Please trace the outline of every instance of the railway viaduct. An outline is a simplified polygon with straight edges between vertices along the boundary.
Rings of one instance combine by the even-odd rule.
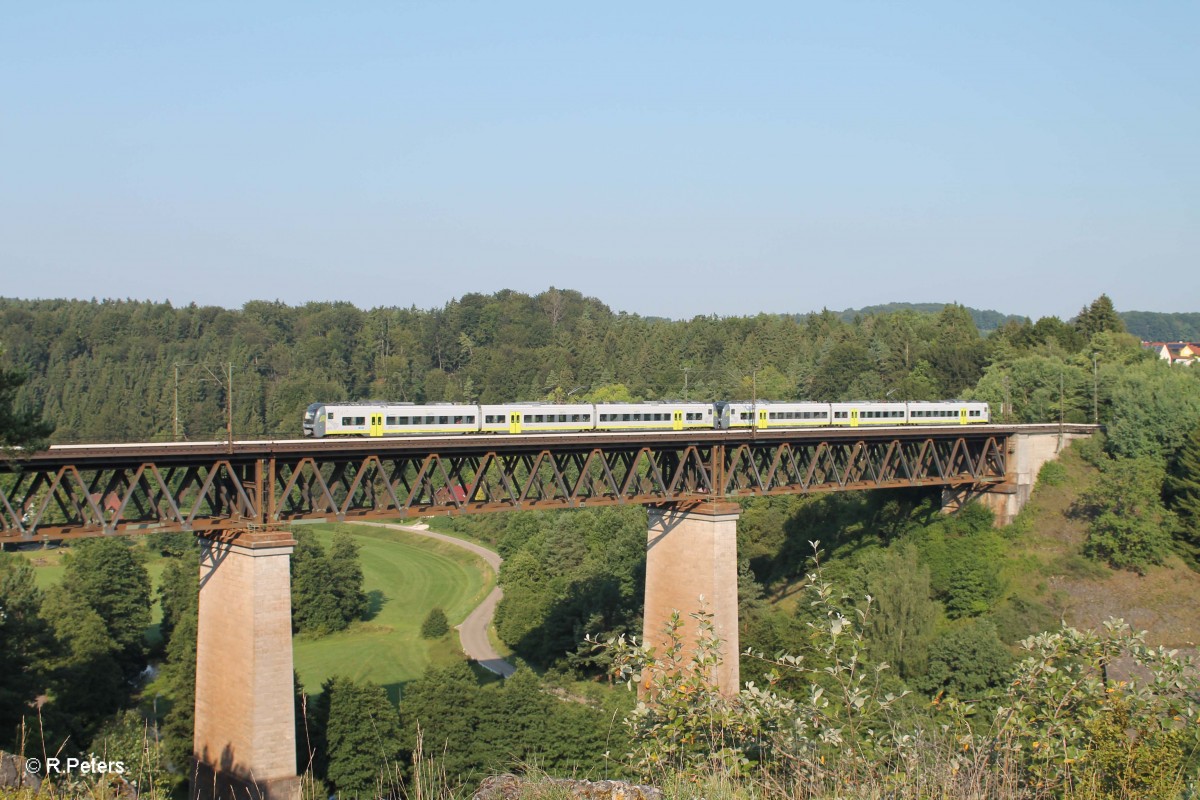
[[[193,531],[202,541],[195,719],[196,797],[298,797],[293,706],[289,562],[294,542],[286,526],[304,520],[390,519],[514,510],[579,508],[630,503],[649,506],[644,634],[648,643],[661,643],[665,623],[677,609],[691,625],[683,636],[695,637],[695,623],[687,615],[705,603],[726,656],[714,679],[723,692],[739,687],[736,530],[742,496],[928,486],[941,488],[948,511],[976,497],[996,512],[997,524],[1007,524],[1027,501],[1040,467],[1073,439],[1093,434],[1094,425],[979,426],[554,435],[432,437],[417,439],[318,440],[57,446],[17,463],[0,460],[0,542],[16,542],[170,531]]]

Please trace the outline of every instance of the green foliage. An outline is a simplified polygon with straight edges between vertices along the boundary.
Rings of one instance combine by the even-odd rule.
[[[1093,377],[1090,366],[1067,361],[1063,354],[1028,354],[994,362],[985,372],[974,389],[964,393],[970,398],[989,402],[997,420],[1019,423],[1034,423],[1057,422],[1061,416],[1068,423],[1091,422]],[[1011,415],[1001,414],[1001,408],[1012,407]]]
[[[429,612],[421,626],[421,634],[423,638],[430,639],[437,639],[446,635],[450,629],[448,621],[444,610],[439,607],[435,607]]]
[[[934,598],[941,600],[949,617],[956,618],[980,615],[990,610],[1001,597],[1004,587],[1000,571],[1001,558],[1005,548],[1003,537],[993,528],[991,512],[979,504],[970,504],[956,515],[943,517],[911,535],[929,569]]]
[[[919,689],[931,695],[948,694],[960,700],[994,707],[994,698],[1004,688],[1013,659],[1008,650],[999,639],[994,624],[984,620],[969,620],[942,633],[930,644],[928,669],[919,682]]]
[[[930,571],[928,566],[920,564],[917,549],[910,545],[898,544],[865,562],[867,588],[874,602],[867,628],[870,655],[877,661],[895,665],[903,677],[911,677],[925,669],[926,652],[936,624],[941,615],[941,606],[930,598]]]
[[[335,788],[339,798],[367,800],[388,795],[399,787],[399,718],[384,689],[370,682],[357,682],[345,677],[336,677],[324,683],[321,701],[325,735],[328,749],[328,778]]]
[[[1041,468],[1038,473],[1037,482],[1037,486],[1061,486],[1066,482],[1068,477],[1066,469],[1059,461],[1047,461]]]
[[[76,741],[87,741],[103,719],[121,707],[129,692],[120,662],[121,648],[102,617],[81,595],[61,585],[47,591],[43,604],[42,613],[59,645],[50,655],[45,665],[50,681],[52,703],[46,713],[52,729],[70,735]]]
[[[1175,341],[1200,341],[1200,313],[1170,313],[1139,311],[1120,312],[1123,323],[1128,331],[1146,341],[1170,342]]]
[[[477,538],[499,540],[498,549],[505,559],[499,576],[505,592],[495,618],[497,634],[524,659],[545,666],[568,662],[587,669],[587,658],[575,652],[584,636],[628,629],[638,626],[644,569],[646,518],[642,508],[609,508],[561,513],[517,513],[461,520],[457,524]]]
[[[171,559],[162,572],[159,593],[163,610],[162,627],[165,646],[165,659],[161,667],[162,683],[168,703],[161,732],[164,757],[177,774],[188,775],[192,765],[198,621],[198,558],[190,555],[177,559]]]
[[[150,624],[151,581],[138,553],[126,538],[113,537],[82,540],[64,560],[65,571],[62,583],[63,590],[85,604],[99,616],[116,647],[117,656],[122,665],[126,679],[131,679],[145,667],[145,630]]]
[[[368,604],[363,588],[363,576],[358,561],[358,547],[347,533],[337,533],[329,554],[308,530],[294,533],[297,543],[291,559],[292,607],[293,626],[298,632],[322,635],[345,629],[351,622],[361,618],[366,612]]]
[[[1182,787],[1184,758],[1191,758],[1200,744],[1200,683],[1194,662],[1164,648],[1151,648],[1121,620],[1109,620],[1101,632],[1082,632],[1072,628],[1028,638],[1021,645],[1028,654],[1019,664],[993,722],[992,744],[1018,763],[1026,781],[1049,796],[1088,797],[1176,797]],[[1147,676],[1114,683],[1106,680],[1108,666],[1120,660],[1137,665],[1133,673]],[[1187,767],[1195,779],[1195,763]]]
[[[747,776],[767,763],[783,768],[775,777],[785,782],[782,791],[834,786],[849,772],[872,774],[889,768],[881,758],[892,740],[890,725],[901,697],[885,691],[883,675],[887,665],[870,662],[864,632],[872,608],[848,608],[818,567],[808,577],[804,589],[815,611],[805,652],[771,659],[757,653],[755,657],[769,668],[764,689],[750,681],[742,691],[719,690],[712,679],[721,660],[721,644],[706,613],[695,614],[699,629],[694,641],[684,641],[679,614],[673,616],[666,627],[667,645],[661,652],[641,647],[623,636],[601,645],[613,651],[614,676],[640,688],[643,700],[625,720],[632,730],[634,749],[630,756],[641,776],[659,780],[675,771],[694,776],[711,769],[732,776]],[[792,672],[808,685],[795,699],[778,695],[770,688],[780,683],[780,672]]]
[[[1170,506],[1178,519],[1177,536],[1181,550],[1194,567],[1200,567],[1200,426],[1197,426],[1173,457],[1165,480],[1164,491]]]
[[[1165,470],[1159,461],[1146,457],[1112,460],[1104,463],[1095,484],[1081,495],[1077,509],[1091,518],[1085,550],[1091,556],[1105,560],[1115,568],[1143,572],[1148,565],[1161,563],[1169,550],[1173,520],[1160,499]]]
[[[1125,324],[1115,310],[1111,300],[1106,294],[1103,294],[1088,306],[1083,308],[1072,322],[1084,341],[1088,341],[1095,335],[1102,332],[1125,333]]]
[[[12,752],[20,752],[18,731],[22,718],[30,716],[32,702],[44,687],[45,677],[38,668],[47,657],[53,644],[49,637],[50,631],[40,615],[41,593],[35,585],[33,569],[25,559],[0,551],[0,674],[3,678],[0,682],[0,748]]]
[[[1087,721],[1086,728],[1092,739],[1091,752],[1074,782],[1070,797],[1092,797],[1115,800],[1134,797],[1146,800],[1171,800],[1180,796],[1185,758],[1188,754],[1183,749],[1187,738],[1180,729],[1164,728],[1160,721],[1131,718],[1129,701],[1119,692],[1113,692],[1105,705],[1104,711]]]
[[[436,753],[451,783],[458,785],[481,775],[511,769],[514,763],[532,765],[561,774],[584,771],[602,761],[605,751],[624,742],[620,730],[612,730],[612,714],[582,697],[572,696],[539,680],[531,670],[522,668],[505,681],[479,686],[466,663],[447,668],[433,669],[405,688],[400,707],[405,750],[414,755],[421,746],[428,753]]]
[[[189,552],[184,557],[168,559],[164,567],[159,581],[158,594],[162,612],[160,630],[164,644],[168,646],[179,620],[187,613],[193,613],[196,606],[199,588],[199,552]]]
[[[139,797],[168,797],[174,788],[182,784],[185,774],[173,774],[169,771],[156,728],[135,711],[128,709],[105,724],[90,745],[88,753],[94,753],[98,760],[123,762],[126,771],[121,777],[133,786]]]
[[[40,410],[18,410],[14,408],[18,391],[25,383],[28,377],[24,372],[0,369],[0,450],[11,454],[17,448],[32,451],[44,449],[48,446],[50,437],[54,430],[54,425],[40,420]],[[4,350],[0,349],[1,356]]]
[[[1200,425],[1200,371],[1169,366],[1159,360],[1131,365],[1113,379],[1111,420],[1107,429],[1107,443],[1111,454],[1121,458],[1150,457],[1163,461],[1180,448],[1191,432]]]
[[[330,588],[335,596],[340,614],[347,623],[364,618],[368,608],[368,601],[363,588],[363,575],[359,560],[359,547],[348,533],[339,532],[334,535],[328,555],[332,584]]]
[[[195,535],[188,532],[181,532],[177,533],[157,533],[149,534],[144,537],[148,550],[158,553],[163,556],[173,558],[184,558],[191,554],[199,552],[199,544]]]

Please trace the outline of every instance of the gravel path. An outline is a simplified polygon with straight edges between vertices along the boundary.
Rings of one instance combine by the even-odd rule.
[[[491,623],[497,606],[502,596],[502,589],[497,585],[481,604],[473,610],[458,628],[462,647],[465,654],[490,671],[507,679],[516,669],[494,650],[488,638],[487,631]],[[498,575],[501,562],[500,556],[495,552],[477,544],[428,530],[423,524],[409,525],[356,521],[349,524],[387,528],[435,539],[470,551],[485,560]]]

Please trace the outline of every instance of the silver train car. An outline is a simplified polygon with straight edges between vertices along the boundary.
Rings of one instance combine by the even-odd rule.
[[[304,437],[396,437],[443,434],[476,433],[510,434],[603,431],[779,429],[818,427],[860,427],[918,425],[966,425],[990,422],[987,403],[950,400],[944,401],[882,402],[860,401],[828,403],[773,401],[661,402],[581,404],[520,403],[491,405],[386,403],[374,402],[310,403],[303,416]]]

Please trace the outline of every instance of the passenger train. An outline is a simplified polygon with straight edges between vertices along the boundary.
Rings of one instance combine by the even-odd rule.
[[[340,403],[311,403],[303,417],[304,437],[349,436],[372,437],[467,433],[521,434],[527,433],[606,431],[774,429],[781,428],[890,426],[905,425],[963,425],[990,422],[987,403],[959,401],[911,402],[841,402],[829,403],[763,401],[661,402],[586,404],[521,403],[490,405],[386,403],[372,402]]]

